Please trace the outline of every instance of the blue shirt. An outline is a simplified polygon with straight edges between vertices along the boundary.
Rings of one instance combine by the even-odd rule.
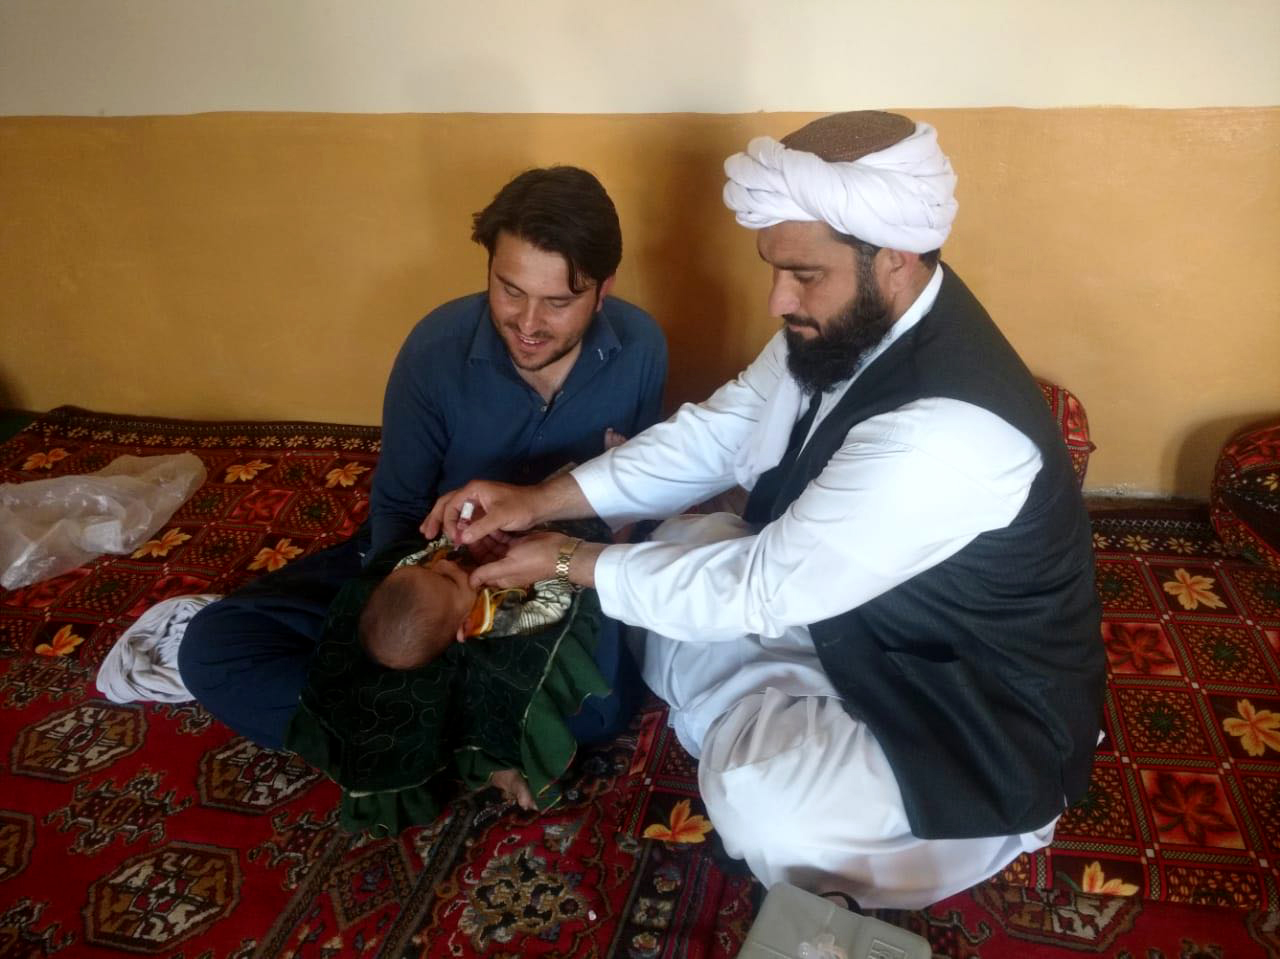
[[[629,438],[659,420],[667,369],[667,354],[664,334],[648,313],[624,301],[608,296],[584,336],[580,353],[561,390],[549,405],[520,377],[493,325],[486,293],[477,293],[446,303],[423,318],[409,334],[394,363],[384,398],[381,452],[371,491],[372,557],[390,543],[415,533],[438,495],[477,478],[524,484],[538,482],[568,462],[582,463],[602,453],[604,432],[609,427]]]

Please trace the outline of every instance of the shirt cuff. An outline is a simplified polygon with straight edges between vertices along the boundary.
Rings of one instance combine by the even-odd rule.
[[[621,614],[618,585],[619,568],[628,549],[627,545],[611,545],[602,550],[597,558],[594,570],[594,585],[603,613],[611,618],[627,621]]]

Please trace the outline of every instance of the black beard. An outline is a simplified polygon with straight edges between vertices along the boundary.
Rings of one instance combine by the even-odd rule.
[[[825,392],[854,373],[865,355],[878,345],[893,325],[889,315],[889,305],[880,294],[873,276],[859,277],[859,287],[854,299],[815,336],[807,339],[790,329],[784,329],[784,336],[788,347],[787,368],[805,393],[814,394]],[[807,325],[805,318],[788,316],[783,318]]]

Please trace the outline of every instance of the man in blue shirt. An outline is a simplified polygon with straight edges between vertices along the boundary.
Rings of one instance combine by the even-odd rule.
[[[340,587],[386,546],[416,533],[439,493],[478,478],[533,484],[566,464],[590,460],[611,444],[658,421],[667,367],[664,335],[648,313],[609,295],[621,255],[621,235],[614,205],[594,175],[570,166],[526,171],[507,184],[474,219],[473,239],[489,252],[488,290],[447,303],[428,314],[409,335],[396,360],[384,396],[382,453],[373,480],[369,522],[349,541],[264,576],[233,595],[202,610],[188,625],[179,653],[179,670],[188,689],[208,710],[239,733],[263,746],[280,749],[329,606]],[[625,673],[617,624],[608,623],[599,639],[598,665],[615,690],[613,697],[588,700],[569,728],[581,742],[611,736],[626,720]]]

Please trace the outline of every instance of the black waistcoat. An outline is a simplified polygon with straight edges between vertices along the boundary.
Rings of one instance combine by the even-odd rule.
[[[933,309],[864,371],[820,425],[795,460],[760,478],[744,515],[761,524],[778,518],[823,469],[855,424],[924,397],[952,398],[985,408],[1033,440],[1044,462],[1022,509],[1008,527],[983,533],[953,556],[844,614],[810,625],[821,662],[851,714],[867,723],[884,749],[900,785],[912,831],[921,838],[955,838],[1020,833],[1041,827],[1086,791],[1100,722],[1105,670],[1089,523],[1061,434],[1031,374],[967,288],[948,268]]]

